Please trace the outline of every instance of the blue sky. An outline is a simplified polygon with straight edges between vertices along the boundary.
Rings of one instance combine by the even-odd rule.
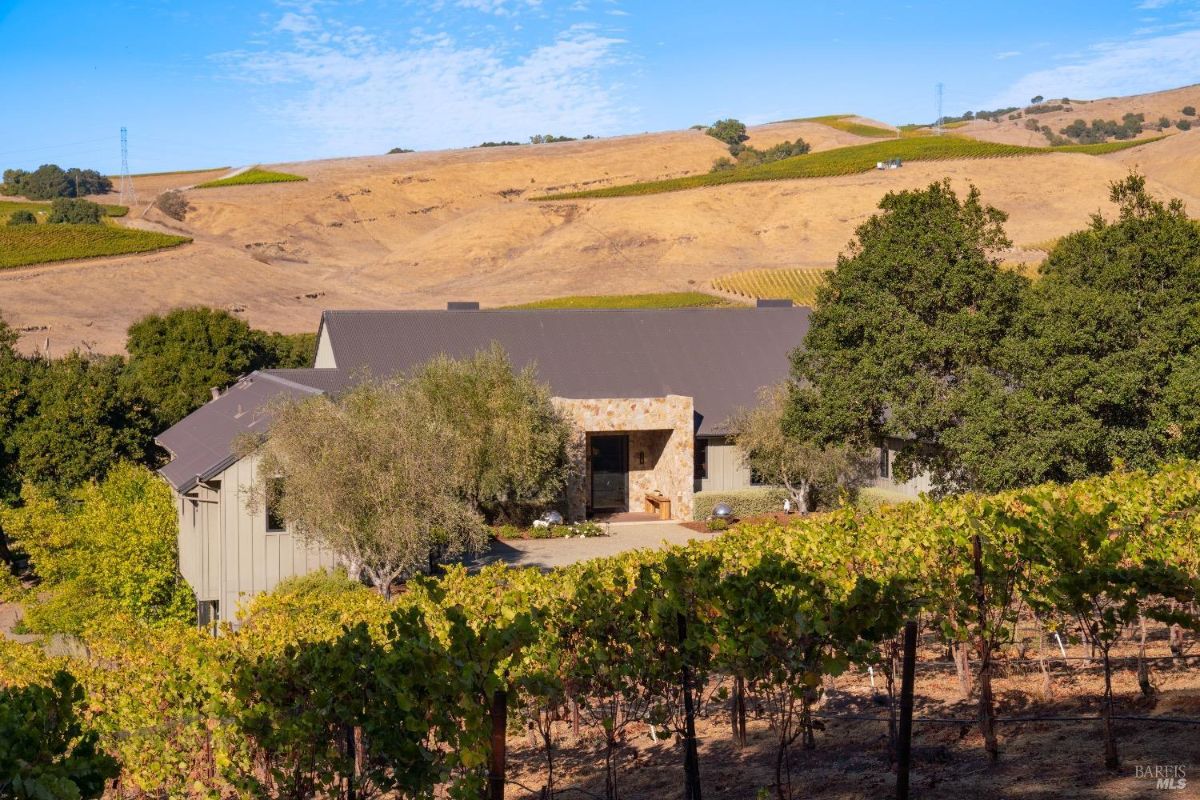
[[[380,153],[394,146],[427,149],[472,145],[488,139],[524,140],[533,133],[610,135],[677,128],[732,115],[750,123],[827,113],[856,112],[898,124],[934,118],[934,85],[945,83],[945,113],[1027,102],[1033,94],[1087,98],[1164,89],[1200,81],[1200,4],[1192,0],[1153,0],[972,3],[762,0],[717,3],[635,0],[355,0],[209,0],[205,2],[0,0],[0,64],[5,100],[0,118],[0,166],[31,168],[48,161],[115,172],[119,167],[119,127],[128,126],[132,172]]]

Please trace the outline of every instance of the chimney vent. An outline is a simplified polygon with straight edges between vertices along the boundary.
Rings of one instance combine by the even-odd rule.
[[[480,304],[476,301],[449,301],[447,304],[447,310],[454,311],[459,311],[480,310]]]
[[[785,298],[780,299],[764,298],[759,298],[756,302],[756,308],[789,308],[793,307],[793,303],[791,299]]]

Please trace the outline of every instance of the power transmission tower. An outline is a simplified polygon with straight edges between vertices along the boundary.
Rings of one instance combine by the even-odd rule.
[[[128,160],[127,129],[123,126],[120,130],[121,156],[120,197],[120,204],[126,206],[136,205],[137,199],[129,171]]]
[[[939,136],[943,134],[943,84],[940,82],[936,84],[936,95],[937,117],[935,125],[935,134]]]

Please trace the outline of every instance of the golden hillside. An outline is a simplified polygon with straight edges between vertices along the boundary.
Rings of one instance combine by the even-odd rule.
[[[1010,213],[1009,233],[1018,246],[1043,242],[1086,225],[1089,215],[1107,207],[1107,185],[1137,164],[1155,192],[1180,196],[1200,213],[1200,130],[1107,156],[1059,153],[1032,157],[912,163],[898,170],[832,178],[741,184],[640,197],[533,203],[530,196],[706,172],[725,147],[697,130],[561,143],[406,154],[270,165],[309,178],[304,182],[188,190],[194,211],[180,224],[147,207],[153,193],[210,179],[214,174],[135,178],[141,202],[124,224],[191,235],[194,245],[152,254],[0,271],[0,313],[23,332],[23,347],[40,347],[48,337],[54,354],[82,346],[109,352],[121,349],[127,324],[146,313],[184,304],[204,304],[234,310],[257,327],[287,331],[314,331],[322,308],[443,307],[447,299],[473,299],[492,306],[570,294],[604,294],[694,289],[725,273],[765,267],[831,266],[859,223],[872,213],[883,193],[949,177],[959,190],[974,182],[988,201]],[[865,139],[814,122],[785,122],[752,128],[750,144],[765,146],[801,136],[819,150],[863,143]],[[1006,257],[1034,261],[1041,254],[1027,249]]]

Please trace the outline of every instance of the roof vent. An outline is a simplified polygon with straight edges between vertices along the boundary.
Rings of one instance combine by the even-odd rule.
[[[459,311],[480,310],[480,304],[476,301],[451,301],[447,303],[447,310],[452,311]]]
[[[756,308],[789,308],[793,307],[793,303],[791,299],[787,298],[778,299],[766,298],[759,298],[756,302]]]

